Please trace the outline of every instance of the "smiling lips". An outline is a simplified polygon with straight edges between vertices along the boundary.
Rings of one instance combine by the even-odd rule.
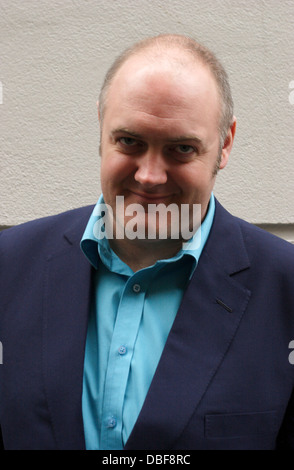
[[[163,194],[151,193],[142,192],[130,191],[132,194],[136,196],[144,202],[155,203],[165,202],[167,199],[171,197],[171,194]]]

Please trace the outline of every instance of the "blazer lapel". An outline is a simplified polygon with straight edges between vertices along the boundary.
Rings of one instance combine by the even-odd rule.
[[[164,350],[141,412],[125,448],[129,449],[171,449],[205,394],[215,374],[229,349],[250,297],[250,292],[233,275],[250,267],[240,228],[235,219],[217,204],[214,225],[194,275],[186,292],[170,333]]]
[[[48,255],[44,276],[43,356],[42,360],[46,395],[56,441],[58,449],[84,449],[85,445],[84,438],[81,403],[84,353],[88,318],[90,306],[91,267],[78,246],[82,233],[71,230],[64,237],[60,243],[58,250]]]

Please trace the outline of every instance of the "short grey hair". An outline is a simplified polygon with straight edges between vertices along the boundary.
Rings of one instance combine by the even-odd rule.
[[[221,100],[221,106],[219,123],[220,143],[220,149],[222,148],[229,130],[233,122],[233,110],[234,106],[229,82],[227,73],[219,60],[212,51],[192,38],[183,35],[173,34],[163,34],[153,37],[149,37],[136,43],[122,52],[116,59],[106,74],[104,81],[102,85],[99,97],[99,109],[101,128],[103,121],[107,99],[109,89],[116,74],[123,64],[131,57],[143,51],[151,50],[155,48],[159,49],[177,48],[189,53],[197,60],[200,61],[209,68],[216,82]]]

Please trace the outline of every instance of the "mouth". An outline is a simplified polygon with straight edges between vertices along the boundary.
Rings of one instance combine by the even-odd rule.
[[[137,199],[143,203],[157,204],[162,203],[167,203],[165,202],[173,196],[170,194],[151,193],[136,191],[131,191],[130,190],[131,194],[135,195]]]

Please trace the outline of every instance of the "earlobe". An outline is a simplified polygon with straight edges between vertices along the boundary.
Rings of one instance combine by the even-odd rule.
[[[220,163],[219,168],[222,169],[227,165],[230,153],[231,153],[232,148],[236,130],[236,118],[234,115],[233,120],[224,143],[222,150]]]

